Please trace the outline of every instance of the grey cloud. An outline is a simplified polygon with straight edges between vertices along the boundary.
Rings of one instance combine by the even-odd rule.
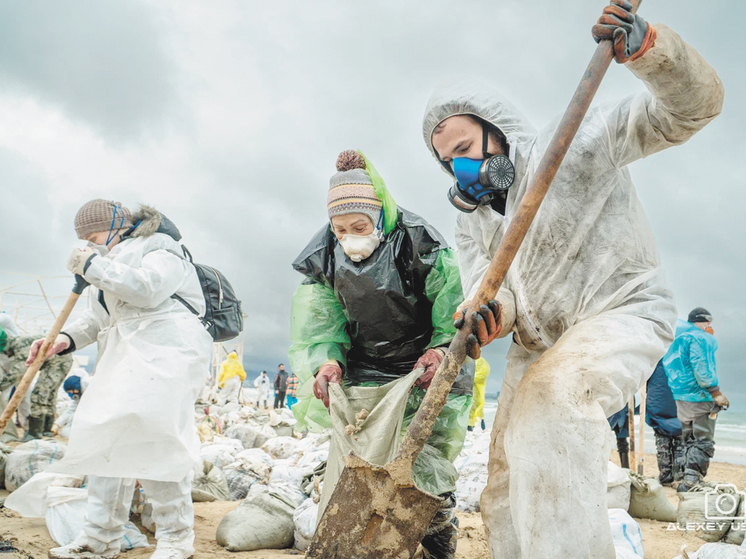
[[[4,83],[3,89],[23,92],[58,106],[71,117],[82,120],[111,139],[123,139],[138,136],[155,124],[162,125],[178,104],[172,65],[163,46],[163,31],[151,10],[141,2],[99,2],[92,0],[49,2],[31,1],[0,3],[0,78]]]

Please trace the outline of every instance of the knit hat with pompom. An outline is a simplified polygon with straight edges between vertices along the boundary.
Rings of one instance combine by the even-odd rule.
[[[366,168],[366,162],[362,155],[352,149],[340,153],[336,163],[337,173],[331,177],[327,201],[329,218],[340,215],[359,213],[367,215],[371,220],[374,226],[378,224],[379,218],[382,208],[382,201],[377,197],[371,180]]]

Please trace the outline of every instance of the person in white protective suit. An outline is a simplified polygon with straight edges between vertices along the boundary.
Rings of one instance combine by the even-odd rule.
[[[260,406],[260,402],[263,401],[264,408],[267,409],[270,390],[272,385],[266,371],[262,371],[260,375],[254,380],[254,387],[258,389],[257,400],[257,408],[261,407]]]
[[[57,338],[49,353],[70,352],[98,342],[98,357],[95,373],[75,413],[66,456],[49,471],[89,476],[87,514],[84,528],[72,544],[50,550],[50,559],[109,558],[118,556],[137,479],[152,506],[158,544],[153,559],[185,559],[194,555],[194,516],[191,495],[191,472],[199,460],[199,443],[193,418],[193,406],[202,386],[212,350],[212,338],[195,315],[172,296],[177,295],[204,315],[205,301],[194,266],[183,258],[178,229],[162,213],[143,205],[133,215],[118,203],[95,199],[83,206],[74,219],[78,237],[89,242],[87,249],[74,249],[68,261],[68,269],[91,283],[90,307]],[[42,341],[37,341],[32,348],[30,359],[37,353]]]
[[[665,25],[650,26],[622,0],[614,0],[592,31],[596,40],[614,39],[615,58],[646,84],[648,90],[611,104],[590,108],[494,301],[475,314],[468,345],[472,358],[493,338],[514,333],[491,439],[488,485],[480,500],[492,557],[503,559],[614,558],[615,554],[606,511],[606,468],[612,442],[606,418],[624,406],[650,375],[673,339],[676,309],[662,270],[656,244],[626,166],[634,161],[686,141],[721,112],[724,90],[716,73],[693,48]],[[495,92],[482,86],[460,84],[444,86],[433,94],[424,114],[423,133],[427,146],[444,168],[458,180],[448,196],[460,210],[455,229],[466,301],[473,298],[557,126],[558,120],[538,132]],[[505,181],[489,181],[477,173],[483,165],[496,167]]]

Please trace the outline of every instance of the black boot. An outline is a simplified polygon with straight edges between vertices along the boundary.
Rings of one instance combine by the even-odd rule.
[[[31,417],[31,415],[28,419],[28,429],[25,434],[21,441],[22,442],[28,442],[33,440],[40,439],[42,435],[43,421],[43,417]]]
[[[423,557],[429,559],[455,559],[458,535],[458,520],[455,514],[456,499],[454,493],[449,493],[440,496],[445,498],[444,503],[436,514],[427,531],[421,543],[423,550]]]
[[[674,465],[673,442],[673,438],[659,433],[655,433],[658,468],[659,468],[659,480],[661,485],[668,486],[674,481],[674,475],[673,471]]]
[[[686,461],[685,456],[686,456],[684,443],[681,437],[673,437],[673,446],[674,466],[673,473],[674,481],[680,481],[683,479]]]
[[[52,428],[55,419],[54,415],[44,415],[43,418],[43,430],[42,435],[45,437],[54,437],[54,433],[52,432]]]
[[[617,438],[617,448],[619,456],[621,468],[629,469],[629,444],[627,438]]]
[[[467,431],[471,432],[474,431],[474,427],[472,426],[468,426],[467,429]]]

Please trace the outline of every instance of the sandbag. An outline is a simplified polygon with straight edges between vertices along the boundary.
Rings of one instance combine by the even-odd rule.
[[[668,499],[665,494],[664,489],[656,478],[644,478],[636,473],[630,472],[629,475],[632,485],[628,512],[632,517],[649,519],[666,522],[675,522],[677,518],[677,511],[674,505]]]
[[[218,527],[216,537],[218,543],[230,551],[248,551],[260,549],[282,549],[290,547],[293,542],[294,532],[293,513],[298,504],[281,492],[275,491],[268,487],[255,484],[239,507],[227,514],[221,521]]]
[[[236,454],[243,450],[243,447],[239,441],[229,438],[219,436],[215,436],[211,442],[206,442],[201,445],[200,452],[201,459],[211,463],[219,468],[222,468],[233,462]]]
[[[711,511],[717,511],[718,500],[723,493],[734,490],[727,484],[720,484],[704,483],[684,493],[678,493],[679,503],[677,521],[680,526],[691,530],[699,537],[709,542],[716,542],[721,540],[731,527],[732,519],[724,520],[718,519]]]
[[[279,436],[268,440],[262,445],[261,449],[275,459],[288,459],[295,453],[299,445],[300,441],[290,436]]]
[[[11,494],[5,501],[5,507],[15,511],[26,518],[44,518],[48,507],[47,502],[48,487],[53,486],[79,488],[82,484],[84,477],[73,476],[48,472],[41,472],[36,474],[22,486]]]
[[[88,489],[50,486],[47,492],[47,502],[48,506],[45,517],[47,528],[51,537],[58,545],[63,546],[70,544],[82,530],[85,522],[87,507]],[[125,524],[125,533],[120,542],[121,551],[142,547],[149,547],[147,539],[131,521]]]
[[[5,483],[6,489],[12,492],[19,488],[36,474],[44,471],[54,462],[59,461],[65,454],[66,446],[56,441],[42,440],[35,440],[20,445],[6,458],[5,471]]]
[[[339,384],[331,383],[329,388],[332,435],[323,488],[319,505],[320,520],[344,468],[347,456],[353,451],[359,456],[375,465],[383,466],[394,458],[400,446],[400,433],[410,390],[424,369],[416,369],[406,376],[381,386],[369,387],[352,387],[345,389]]]
[[[4,444],[0,443],[0,489],[5,488],[5,468],[7,457],[12,452],[11,448]]]
[[[201,472],[192,480],[192,501],[197,502],[225,501],[229,499],[230,493],[226,477],[221,470],[209,462],[203,462]]]
[[[644,557],[644,551],[642,534],[639,524],[623,509],[609,509],[608,514],[614,546],[617,554],[617,559],[622,559]]]
[[[683,550],[682,555],[676,557],[673,559],[746,559],[746,547],[740,547],[729,544],[721,543],[708,543],[701,546],[696,552],[690,552]]]
[[[629,475],[629,470],[621,468],[612,462],[609,462],[607,472],[607,509],[622,509],[626,511],[630,509],[631,487],[631,481]]]
[[[746,533],[746,499],[741,492],[741,499],[739,504],[738,511],[725,538],[724,542],[734,545],[744,545],[744,541]]]
[[[306,551],[310,545],[314,536],[316,527],[318,511],[318,503],[315,503],[313,499],[309,498],[302,503],[295,511],[293,517],[294,527],[294,548],[301,551]]]
[[[244,469],[238,462],[226,467],[224,471],[229,491],[229,501],[238,501],[244,499],[248,494],[251,487],[260,480],[252,471]]]
[[[268,440],[277,436],[277,432],[268,425],[260,425],[252,423],[239,423],[228,428],[224,436],[240,441],[244,449],[260,448]]]

